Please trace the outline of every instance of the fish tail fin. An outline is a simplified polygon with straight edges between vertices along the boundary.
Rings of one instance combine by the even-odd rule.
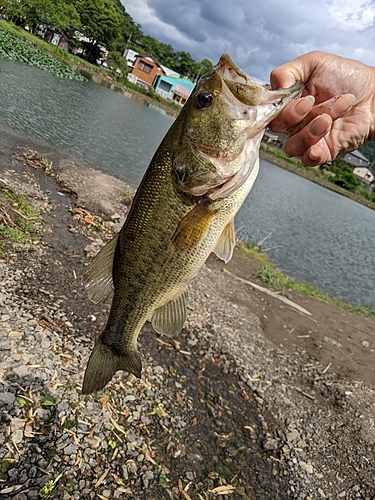
[[[82,394],[88,394],[99,391],[109,382],[117,370],[123,370],[133,374],[140,379],[142,367],[140,354],[136,348],[133,350],[119,355],[115,353],[99,339],[96,343],[89,359],[87,367],[85,372],[82,389]]]

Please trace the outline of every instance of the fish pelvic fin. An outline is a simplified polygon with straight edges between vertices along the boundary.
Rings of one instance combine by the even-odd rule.
[[[208,205],[208,202],[204,201],[194,207],[180,222],[173,236],[172,241],[176,248],[179,250],[187,251],[195,247],[203,238],[206,234],[211,223],[212,219],[217,212],[217,210],[211,210]]]
[[[140,355],[137,349],[123,353],[117,354],[109,347],[105,345],[98,339],[90,356],[83,380],[82,393],[87,394],[93,393],[102,390],[111,379],[117,370],[123,370],[133,374],[140,379],[141,376],[142,364]]]
[[[113,290],[113,282],[112,275],[114,255],[118,239],[118,232],[98,253],[93,259],[88,267],[86,272],[83,277],[82,282],[91,301],[95,303],[101,302],[107,298]]]
[[[214,248],[214,253],[222,260],[226,263],[230,261],[233,255],[233,251],[235,246],[235,235],[234,222],[232,219],[225,227],[219,239],[215,249]]]
[[[163,306],[155,310],[151,317],[151,322],[154,329],[157,333],[162,334],[171,335],[178,334],[182,329],[186,320],[187,314],[187,307],[186,303],[187,299],[187,291],[185,286],[179,293]]]

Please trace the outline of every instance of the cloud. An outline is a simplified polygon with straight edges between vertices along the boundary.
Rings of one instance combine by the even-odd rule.
[[[348,29],[358,32],[366,30],[368,28],[374,27],[375,15],[375,4],[371,1],[357,0],[354,4],[352,0],[333,0],[328,10],[332,18],[336,23],[336,26],[344,30]]]
[[[175,50],[188,51],[197,62],[207,57],[215,64],[222,52],[229,52],[237,64],[250,75],[262,81],[268,81],[270,71],[278,65],[311,50],[320,50],[359,60],[375,67],[375,5],[373,0],[314,0],[300,0],[288,3],[280,0],[270,0],[266,2],[250,2],[246,0],[238,0],[231,2],[220,0],[191,0],[187,2],[177,2],[173,0],[122,0],[127,11],[142,28],[144,33],[157,37],[161,41],[172,45]]]

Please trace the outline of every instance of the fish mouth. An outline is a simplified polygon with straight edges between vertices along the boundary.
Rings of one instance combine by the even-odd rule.
[[[272,90],[270,85],[257,82],[250,77],[237,66],[232,59],[229,54],[226,53],[221,56],[219,61],[215,67],[215,69],[232,93],[235,98],[242,103],[251,106],[260,106],[272,104],[275,106],[284,105],[285,107],[284,99],[290,97],[290,101],[298,97],[298,93],[303,91],[304,85],[303,81],[298,81],[290,87],[284,89]]]
[[[219,75],[222,81],[222,111],[230,118],[244,121],[244,129],[230,145],[220,150],[201,144],[195,146],[196,153],[215,167],[218,175],[218,181],[216,186],[210,186],[205,193],[212,200],[227,197],[243,185],[251,174],[255,162],[254,157],[258,157],[259,145],[268,123],[279,114],[282,109],[300,95],[304,87],[303,82],[298,81],[289,88],[274,90],[267,84],[258,83],[245,74],[233,61],[228,54],[223,54],[214,69]],[[201,186],[198,190],[202,194],[205,186]]]

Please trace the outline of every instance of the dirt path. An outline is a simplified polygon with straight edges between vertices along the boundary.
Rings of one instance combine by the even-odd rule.
[[[94,170],[72,163],[72,159],[41,142],[28,139],[4,130],[0,137],[0,178],[11,188],[26,195],[39,208],[43,221],[43,239],[35,249],[13,248],[0,261],[0,443],[0,499],[68,498],[200,499],[216,498],[281,499],[371,499],[375,498],[374,353],[374,320],[290,291],[287,296],[311,313],[305,316],[276,299],[241,282],[235,276],[256,282],[257,264],[238,251],[227,267],[212,257],[189,289],[189,318],[179,338],[157,337],[147,324],[139,339],[145,368],[141,381],[118,374],[104,391],[93,398],[80,395],[82,377],[94,337],[100,333],[106,321],[109,304],[93,305],[86,297],[79,282],[89,255],[97,250],[127,213],[131,193],[125,184]],[[53,166],[52,177],[31,166],[35,158],[29,149],[40,152]]]

